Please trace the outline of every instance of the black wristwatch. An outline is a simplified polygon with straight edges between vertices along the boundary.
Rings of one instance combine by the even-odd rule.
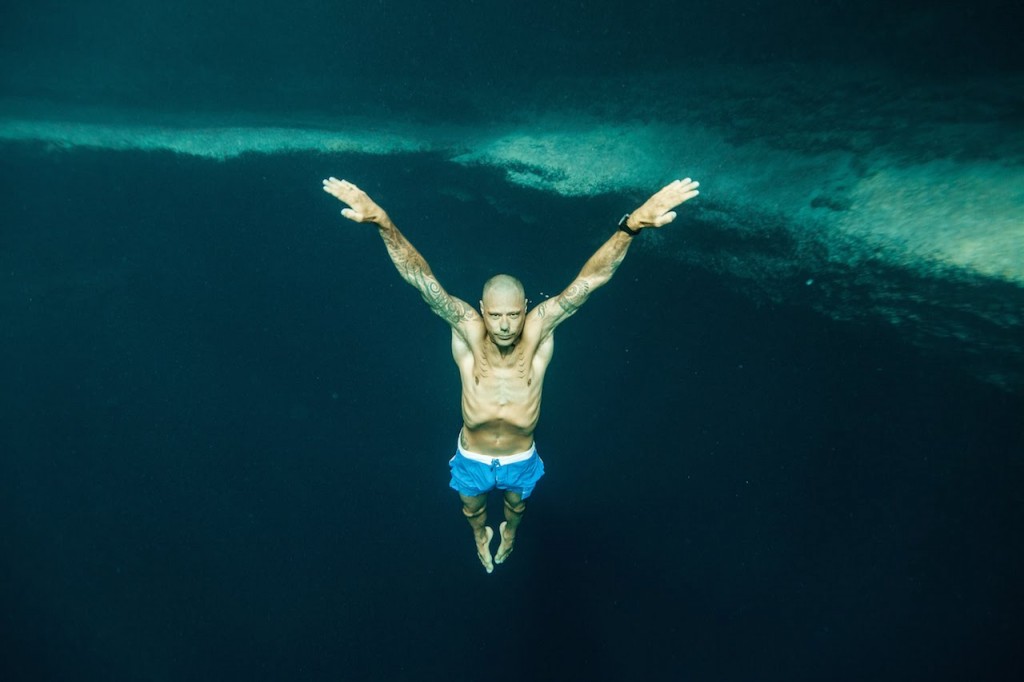
[[[635,230],[630,228],[627,224],[627,221],[631,214],[627,213],[622,217],[618,223],[618,229],[626,233],[631,237],[633,237],[639,234],[641,230],[639,229]]]

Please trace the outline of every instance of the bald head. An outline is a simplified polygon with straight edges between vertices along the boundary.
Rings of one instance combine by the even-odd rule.
[[[487,301],[489,294],[501,295],[504,298],[515,295],[525,303],[525,291],[523,285],[518,279],[512,276],[504,274],[499,274],[492,277],[484,284],[482,296],[482,300]]]

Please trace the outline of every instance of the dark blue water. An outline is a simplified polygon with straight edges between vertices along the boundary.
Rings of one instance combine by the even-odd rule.
[[[580,315],[560,330],[538,438],[549,472],[532,503],[515,556],[490,577],[480,571],[444,465],[459,426],[458,389],[446,328],[394,274],[374,230],[344,222],[317,186],[326,160],[309,156],[217,163],[157,155],[82,154],[46,157],[23,149],[5,161],[3,212],[25,229],[4,236],[4,376],[4,666],[18,679],[437,677],[488,666],[499,679],[530,676],[864,679],[982,677],[1018,664],[1021,450],[1021,400],[912,353],[883,331],[845,326],[793,308],[755,307],[698,270],[678,270],[638,251]],[[610,228],[599,209],[575,230],[528,235],[477,207],[475,216],[430,196],[429,188],[409,182],[379,194],[453,290],[471,298],[493,262],[522,273],[528,289],[558,287]],[[367,165],[367,186],[399,170]],[[535,259],[537,238],[548,252]]]
[[[638,244],[616,275],[558,334],[536,441],[548,469],[529,507],[513,557],[490,576],[482,571],[446,471],[460,424],[458,383],[447,328],[397,276],[373,227],[345,222],[319,184],[328,174],[353,179],[384,206],[452,293],[474,302],[486,277],[501,270],[519,275],[533,301],[560,290],[641,196],[562,197],[509,184],[498,170],[454,165],[434,155],[283,154],[214,161],[162,152],[56,150],[27,141],[3,145],[0,169],[0,676],[4,680],[498,679],[679,680],[1012,680],[1021,673],[1024,391],[980,380],[969,357],[924,352],[883,321],[836,322],[799,298],[772,302],[707,267],[663,256],[690,245],[685,212],[658,247]],[[6,61],[4,93],[200,110],[238,103],[287,110],[285,79],[302,80],[301,106],[316,109],[389,75],[372,107],[425,117],[486,117],[442,97],[402,95],[407,63],[488,88],[496,73],[522,85],[547,68],[625,73],[683,53],[751,59],[838,59],[852,46],[912,73],[929,56],[935,73],[968,69],[999,75],[1020,66],[1004,3],[957,9],[830,5],[699,7],[586,3],[540,10],[454,2],[415,11],[384,1],[353,6],[308,2],[277,8],[182,5],[174,10],[99,3],[10,10],[3,51],[28,59],[24,78]],[[623,46],[660,22],[691,38],[635,52]],[[955,36],[966,56],[955,61],[921,35]],[[714,251],[714,216],[701,213],[699,249]],[[70,58],[68,79],[42,54],[59,43]],[[349,81],[335,49],[363,71]],[[732,24],[747,50],[720,38]],[[439,190],[473,187],[472,200]],[[737,237],[722,223],[722,249]]]

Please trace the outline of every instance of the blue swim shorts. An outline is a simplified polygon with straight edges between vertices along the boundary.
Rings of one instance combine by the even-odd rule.
[[[544,464],[533,445],[530,450],[511,455],[499,457],[491,457],[465,450],[459,441],[456,453],[449,462],[451,473],[450,487],[466,496],[477,496],[495,489],[519,493],[523,499],[527,499],[544,473]]]

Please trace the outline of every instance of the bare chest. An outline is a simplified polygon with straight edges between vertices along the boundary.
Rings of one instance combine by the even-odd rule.
[[[507,354],[501,354],[495,348],[489,347],[482,338],[478,344],[460,344],[453,334],[453,354],[460,371],[462,387],[462,408],[466,426],[471,429],[480,425],[499,422],[516,425],[524,429],[532,429],[539,415],[542,387],[547,366],[551,356],[552,341],[539,344],[526,337],[520,345]]]
[[[472,365],[464,377],[464,389],[489,403],[502,406],[525,402],[533,392],[536,375],[532,354],[525,349],[518,349],[508,357],[491,358],[484,352],[473,353]]]

